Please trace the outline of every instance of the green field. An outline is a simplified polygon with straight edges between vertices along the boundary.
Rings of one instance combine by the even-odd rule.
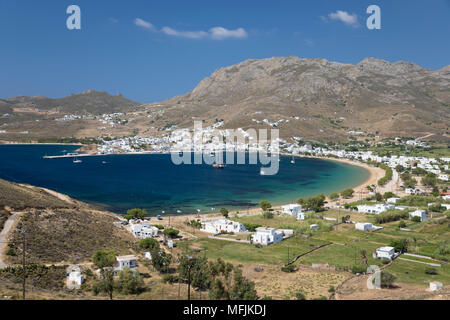
[[[387,271],[393,274],[397,277],[397,281],[399,282],[415,284],[426,284],[432,281],[437,281],[442,282],[445,286],[450,284],[450,265],[444,265],[441,267],[433,267],[439,271],[437,275],[426,274],[425,270],[428,266],[424,264],[407,261],[396,259],[391,266],[387,267]],[[405,258],[411,258],[405,256]]]
[[[265,246],[258,248],[254,245],[214,239],[204,238],[194,241],[194,243],[200,246],[202,253],[205,253],[208,258],[214,259],[221,258],[228,261],[247,263],[275,264],[280,265],[284,264],[293,259],[295,256],[308,251],[319,245],[327,243],[324,241],[312,239],[305,239],[301,237],[294,237],[273,245]],[[289,261],[288,258],[288,250],[289,252]]]

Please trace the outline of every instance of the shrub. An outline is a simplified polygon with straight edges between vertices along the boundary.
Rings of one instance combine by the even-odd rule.
[[[438,274],[438,270],[436,268],[430,267],[426,267],[425,269],[425,273],[431,275],[436,275]]]
[[[178,280],[178,276],[171,274],[165,274],[163,277],[163,282],[166,283],[172,284],[174,283],[178,283],[179,279]]]
[[[399,228],[405,228],[407,226],[405,222],[403,220],[399,222]]]
[[[178,235],[179,234],[179,230],[172,228],[168,228],[164,230],[163,233],[168,236],[172,238]]]
[[[329,196],[330,199],[333,200],[339,198],[339,194],[337,193],[331,193]]]
[[[256,228],[263,226],[259,224],[245,223],[244,224],[245,228],[249,231],[254,232],[256,231]]]
[[[388,288],[394,287],[393,286],[394,282],[396,279],[396,277],[386,271],[381,271],[381,287]]]
[[[266,219],[272,219],[274,217],[273,213],[269,211],[265,211],[263,214],[263,217]]]
[[[354,191],[354,190],[350,188],[348,189],[347,189],[341,192],[341,196],[345,198],[349,198],[353,195]]]
[[[362,265],[353,265],[352,268],[352,273],[356,274],[361,273],[366,273],[367,269],[366,266]]]
[[[147,238],[139,241],[139,248],[143,249],[144,250],[159,249],[159,242],[156,240],[152,238]]]
[[[295,267],[292,263],[291,265],[285,266],[284,265],[281,269],[281,271],[288,273],[291,273],[295,271]]]
[[[330,286],[330,289],[329,287],[328,292],[333,293],[335,292],[335,290],[334,286]]]
[[[421,222],[421,218],[417,216],[415,216],[411,218],[411,221],[418,223]]]
[[[302,293],[304,292],[298,291],[297,290],[295,297],[296,295],[296,299],[299,300],[306,300],[306,296]]]

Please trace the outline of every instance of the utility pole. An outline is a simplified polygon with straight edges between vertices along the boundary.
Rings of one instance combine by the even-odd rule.
[[[190,300],[190,292],[191,282],[191,278],[190,274],[191,266],[189,262],[188,267],[188,300]]]
[[[26,298],[26,257],[25,253],[26,247],[26,237],[25,235],[26,229],[24,226],[21,231],[23,237],[22,248],[22,290],[23,300],[27,299]]]

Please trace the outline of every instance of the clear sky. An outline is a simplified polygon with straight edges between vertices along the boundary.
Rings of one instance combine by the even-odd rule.
[[[189,92],[204,78],[218,68],[235,64],[247,59],[287,56],[312,57],[347,63],[357,63],[366,57],[374,57],[394,61],[409,61],[430,69],[439,69],[450,64],[450,0],[384,0],[317,0],[313,1],[289,0],[130,0],[126,1],[94,0],[0,0],[0,97],[4,98],[19,95],[59,97],[92,89],[122,94],[126,97],[142,102],[152,102]],[[67,6],[75,4],[81,8],[81,30],[68,30],[66,26]],[[381,30],[369,30],[366,26],[367,6],[377,4],[381,9]]]

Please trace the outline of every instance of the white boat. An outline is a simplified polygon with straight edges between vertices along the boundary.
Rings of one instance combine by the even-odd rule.
[[[264,168],[261,168],[260,171],[260,175],[265,175],[265,172]]]
[[[106,161],[102,161],[102,164],[106,164],[107,162]]]
[[[73,160],[73,163],[82,163],[82,160],[80,160],[76,158],[76,159]]]

